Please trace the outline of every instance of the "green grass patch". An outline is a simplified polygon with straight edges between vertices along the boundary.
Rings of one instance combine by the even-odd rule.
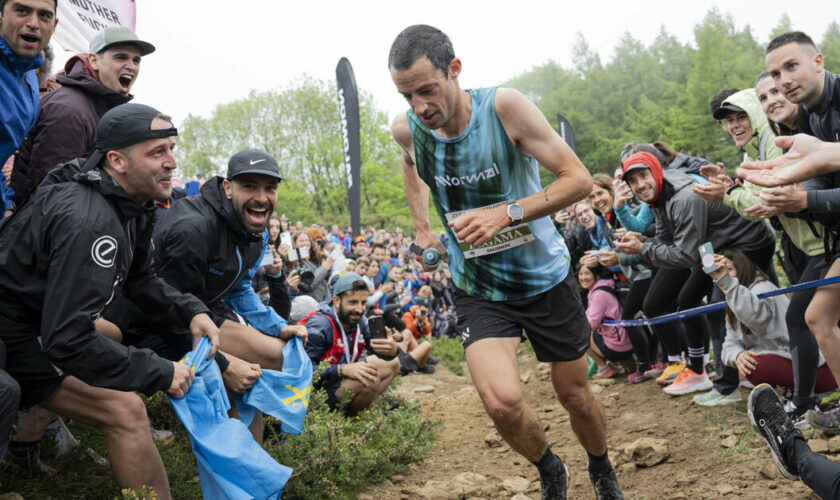
[[[439,423],[422,417],[417,406],[395,398],[402,406],[393,410],[379,397],[370,408],[357,416],[345,418],[340,412],[329,412],[324,391],[312,392],[303,433],[299,436],[279,435],[279,426],[268,422],[264,447],[278,462],[295,469],[284,491],[283,498],[355,498],[360,491],[404,469],[406,465],[424,460],[430,453]],[[47,498],[78,499],[153,498],[148,491],[121,491],[111,475],[93,476],[90,471],[91,463],[83,458],[57,461],[49,443],[45,439],[41,454],[46,463],[60,465],[60,472],[52,477],[29,473],[26,468],[7,462],[0,466],[0,493],[17,492],[25,498]],[[176,436],[175,443],[158,447],[168,475],[173,498],[201,498],[200,483],[188,436],[165,396],[160,393],[146,402],[150,419],[155,427],[172,430]],[[107,456],[103,436],[91,427],[69,421],[68,426],[83,446],[91,448],[101,456]]]
[[[738,435],[737,442],[732,447],[727,450],[727,453],[733,454],[737,453],[746,454],[752,449],[752,443],[758,436],[753,429],[748,429],[745,433]]]
[[[439,337],[441,338],[433,338],[432,343],[433,348],[432,353],[433,356],[440,356],[441,359],[440,364],[444,365],[451,371],[457,375],[464,375],[464,369],[465,355],[462,340],[459,338]]]

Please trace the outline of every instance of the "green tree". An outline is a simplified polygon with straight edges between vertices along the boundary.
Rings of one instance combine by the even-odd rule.
[[[236,151],[251,147],[263,149],[276,157],[285,180],[280,184],[277,210],[293,220],[301,219],[310,222],[347,224],[349,219],[343,149],[334,82],[304,77],[299,83],[286,89],[251,93],[245,98],[217,106],[210,118],[189,116],[181,127],[178,161],[185,175],[190,176],[200,172],[207,176],[223,174],[229,157]],[[374,107],[371,96],[363,91],[360,98],[361,138],[361,181],[363,223],[406,224],[410,216],[400,182],[400,163],[399,150],[391,138],[386,114]]]
[[[825,69],[835,74],[840,73],[840,27],[836,21],[832,21],[828,26],[821,42],[818,47],[824,58]]]
[[[774,28],[772,29],[769,37],[771,40],[779,35],[787,32],[794,31],[793,25],[787,13],[783,13],[783,14]]]

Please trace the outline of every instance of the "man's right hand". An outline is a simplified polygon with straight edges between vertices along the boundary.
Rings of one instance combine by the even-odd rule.
[[[183,397],[188,391],[191,384],[195,377],[192,368],[184,364],[173,361],[174,369],[172,382],[166,392],[174,398],[179,399]]]
[[[243,360],[228,355],[229,365],[222,375],[224,380],[225,386],[237,393],[243,393],[249,389],[254,385],[261,375],[261,370],[259,364],[253,363],[249,363]]]
[[[378,371],[376,367],[365,362],[357,362],[349,364],[343,365],[342,366],[343,377],[359,381],[363,386],[367,387],[378,382],[379,378]]]

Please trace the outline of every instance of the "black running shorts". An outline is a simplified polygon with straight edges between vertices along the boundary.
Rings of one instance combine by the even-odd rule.
[[[569,272],[565,280],[546,292],[527,298],[510,301],[492,301],[468,295],[456,288],[454,296],[455,309],[458,315],[458,324],[465,350],[473,343],[485,338],[498,338],[521,337],[524,333],[530,341],[539,361],[544,362],[577,360],[584,355],[589,346],[590,329],[573,274]]]

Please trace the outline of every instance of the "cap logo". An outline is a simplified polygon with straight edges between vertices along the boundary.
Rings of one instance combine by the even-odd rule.
[[[91,254],[92,258],[96,264],[104,268],[110,268],[114,263],[117,247],[117,242],[113,237],[105,235],[96,239],[91,248]]]
[[[263,159],[256,160],[256,161],[252,160],[248,163],[251,165],[254,165],[261,162],[266,161],[266,160],[264,157]]]

